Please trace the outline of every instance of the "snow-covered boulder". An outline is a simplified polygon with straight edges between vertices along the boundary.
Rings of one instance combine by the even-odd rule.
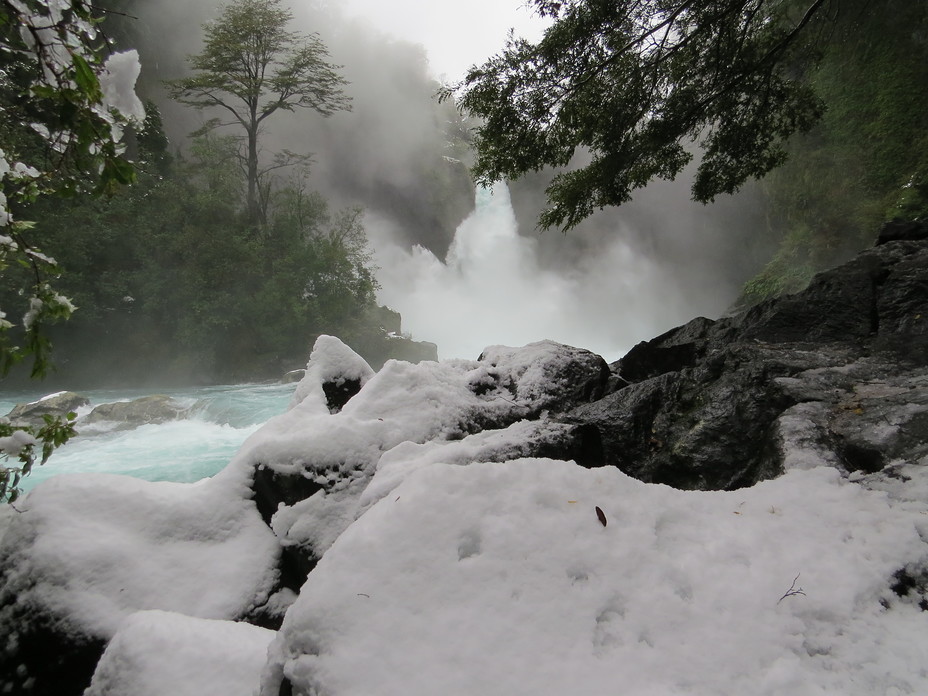
[[[527,418],[538,419],[545,410],[563,410],[598,393],[609,374],[603,359],[589,352],[548,341],[518,349],[499,346],[486,350],[481,360],[410,363],[390,360],[376,375],[346,346],[333,337],[319,337],[303,379],[297,387],[289,411],[271,420],[245,443],[231,466],[254,471],[255,499],[264,518],[272,527],[284,545],[284,572],[287,585],[296,591],[321,555],[361,511],[361,496],[384,457],[389,458],[392,449],[431,444],[461,442],[460,452],[474,448],[467,438],[482,433],[503,430]],[[582,458],[583,454],[574,444],[576,426],[544,424],[535,436],[513,448],[511,436],[505,448],[510,456],[546,455]],[[361,388],[339,409],[331,406],[325,384],[358,383]]]
[[[530,344],[521,348],[494,346],[486,348],[477,360],[487,365],[487,381],[484,385],[508,390],[514,400],[525,408],[527,415],[534,415],[543,410],[562,412],[580,404],[594,401],[604,396],[609,382],[610,368],[602,357],[590,351],[547,340]]]
[[[219,620],[194,618],[182,614],[153,610],[134,613],[123,622],[104,652],[85,696],[253,696],[259,685],[260,674],[265,664],[268,645],[276,634],[272,631],[243,623]]]
[[[910,560],[926,558],[928,523],[919,506],[904,504],[849,482],[831,467],[800,471],[735,492],[688,492],[633,480],[613,467],[588,470],[569,462],[531,459],[497,463],[433,464],[420,468],[355,522],[334,543],[307,580],[270,649],[260,695],[471,696],[594,694],[683,694],[701,696],[812,694],[852,695],[925,693],[925,615],[916,602],[893,593],[894,574]]]
[[[325,405],[331,413],[337,413],[353,397],[374,374],[373,370],[364,359],[335,337],[323,335],[316,340],[304,373],[296,388],[289,408],[301,407],[306,401],[306,407],[316,410],[321,405]]]
[[[120,476],[92,474],[58,476],[37,486],[17,506],[0,541],[0,664],[16,667],[0,671],[0,693],[79,694],[87,684],[102,650],[127,616],[141,609],[159,609],[207,619],[239,619],[260,613],[276,586],[279,545],[249,498],[248,482],[227,473],[197,484],[155,483]]]

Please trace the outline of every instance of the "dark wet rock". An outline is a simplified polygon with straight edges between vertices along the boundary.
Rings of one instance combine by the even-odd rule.
[[[741,314],[716,321],[700,318],[635,347],[614,366],[613,392],[601,400],[574,408],[561,420],[583,427],[602,452],[604,465],[614,465],[640,479],[687,489],[731,489],[751,485],[801,463],[804,451],[812,462],[832,464],[848,472],[875,473],[896,460],[917,461],[926,455],[928,436],[928,385],[924,382],[928,355],[928,242],[906,240],[883,243],[841,266],[818,275],[804,292],[764,303]]]
[[[44,397],[37,401],[24,404],[17,404],[6,416],[14,425],[29,426],[44,424],[44,416],[48,415],[57,418],[65,418],[68,413],[74,412],[81,407],[89,405],[89,399],[77,393],[66,391]]]
[[[401,314],[385,306],[379,306],[368,311],[366,322],[372,329],[355,336],[351,342],[351,347],[361,355],[374,370],[380,370],[388,360],[400,360],[416,364],[422,361],[438,361],[438,348],[436,344],[425,341],[417,341],[402,332]]]
[[[438,344],[426,341],[416,341],[403,335],[389,334],[386,338],[386,349],[383,362],[389,359],[403,360],[414,364],[425,361],[438,361]]]
[[[122,428],[128,429],[147,424],[159,424],[179,419],[184,417],[189,409],[168,395],[152,395],[125,402],[117,402],[98,405],[85,417],[81,420],[81,424],[90,424],[104,422],[118,422]]]
[[[884,224],[880,230],[876,244],[880,245],[895,241],[900,241],[907,240],[912,241],[928,239],[928,221],[912,221],[894,220]]]
[[[283,474],[269,467],[258,465],[255,470],[253,485],[254,499],[259,512],[266,523],[271,527],[274,516],[282,506],[291,506],[309,499],[318,492],[324,492],[325,488],[321,483],[299,474]],[[282,544],[279,566],[281,587],[297,592],[321,557],[311,544]]]
[[[336,379],[327,380],[322,383],[323,394],[325,393],[326,403],[331,413],[336,413],[341,411],[351,398],[358,394],[363,386],[363,382],[361,378],[340,377]]]
[[[93,673],[107,642],[90,636],[62,622],[60,618],[19,606],[8,598],[0,597],[0,625],[3,629],[3,639],[0,643],[0,693],[21,694],[25,696],[79,696],[90,683]]]

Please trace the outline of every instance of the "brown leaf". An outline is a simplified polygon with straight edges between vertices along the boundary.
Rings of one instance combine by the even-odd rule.
[[[602,509],[598,506],[596,506],[595,509],[598,518],[601,523],[605,528],[607,525],[607,520],[605,515]]]

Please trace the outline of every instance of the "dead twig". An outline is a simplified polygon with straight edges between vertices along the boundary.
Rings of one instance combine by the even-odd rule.
[[[801,574],[800,572],[794,579],[788,591],[781,596],[777,603],[778,604],[784,599],[788,597],[795,596],[799,595],[806,596],[806,594],[802,588],[803,587],[796,588],[796,583]]]

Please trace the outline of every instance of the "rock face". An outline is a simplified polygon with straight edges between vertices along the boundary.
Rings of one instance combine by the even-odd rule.
[[[588,434],[602,446],[602,465],[614,465],[638,479],[689,489],[729,489],[747,486],[778,474],[796,463],[785,456],[784,442],[801,436],[808,451],[848,471],[876,471],[892,461],[918,462],[926,453],[926,420],[928,416],[928,241],[887,241],[846,264],[817,276],[807,289],[795,295],[766,302],[742,314],[714,322],[700,318],[635,347],[613,367],[620,379],[620,388],[599,401],[576,408],[564,417],[565,422],[588,426]]]
[[[38,401],[25,404],[18,404],[5,416],[15,425],[40,425],[44,423],[43,417],[47,415],[64,418],[69,413],[89,404],[89,399],[74,392],[66,391],[44,397]]]
[[[438,349],[436,344],[425,341],[414,341],[409,336],[402,333],[401,322],[401,314],[385,306],[379,306],[369,311],[367,319],[369,326],[378,328],[354,337],[350,345],[377,371],[389,360],[392,359],[415,363],[438,360]]]

